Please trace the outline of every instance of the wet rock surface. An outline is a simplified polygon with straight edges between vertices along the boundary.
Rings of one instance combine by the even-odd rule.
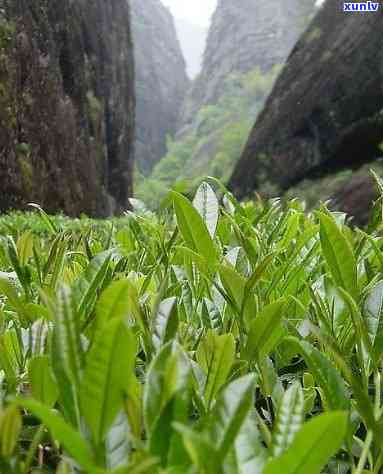
[[[128,205],[128,197],[132,191],[132,174],[134,119],[134,68],[133,51],[130,33],[130,16],[128,3],[124,0],[105,2],[101,0],[83,0],[74,2],[69,0],[12,0],[0,0],[0,181],[2,188],[0,199],[0,209],[24,208],[26,203],[31,201],[39,203],[49,212],[60,210],[70,215],[84,213],[101,216],[120,211]]]
[[[373,162],[382,155],[381,144],[383,140],[383,48],[382,9],[377,13],[348,15],[343,13],[343,2],[327,1],[295,47],[250,135],[247,145],[230,181],[230,187],[241,198],[256,190],[260,192],[272,189],[271,194],[279,194],[302,181],[335,173],[341,169],[356,169],[367,162]],[[364,220],[370,199],[370,178],[352,181],[335,193],[337,206]]]

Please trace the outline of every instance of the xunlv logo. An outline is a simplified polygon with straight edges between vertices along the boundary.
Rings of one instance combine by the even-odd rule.
[[[344,12],[377,12],[379,9],[380,4],[377,2],[368,1],[366,2],[345,2],[344,5]]]

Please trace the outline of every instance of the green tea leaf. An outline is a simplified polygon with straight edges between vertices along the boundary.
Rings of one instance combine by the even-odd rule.
[[[214,238],[218,222],[219,214],[219,205],[218,200],[213,190],[209,184],[203,181],[199,187],[196,193],[193,203],[194,206],[197,210],[205,223],[211,237]]]
[[[206,435],[193,430],[187,426],[180,423],[174,423],[174,428],[181,434],[186,449],[189,455],[191,460],[197,468],[199,472],[203,473],[216,474],[219,472],[220,464],[219,458],[212,441]]]
[[[115,420],[118,413],[122,408],[124,392],[128,390],[129,382],[133,374],[136,351],[136,338],[120,319],[114,319],[102,330],[97,333],[86,359],[86,365],[80,391],[80,398],[82,413],[91,431],[96,447],[104,440],[107,432]]]
[[[58,232],[58,229],[52,218],[44,211],[40,205],[33,203],[29,203],[28,206],[32,207],[36,209],[37,209],[39,215],[41,219],[41,220],[46,228],[50,233],[55,234]]]
[[[188,200],[180,194],[173,191],[172,194],[175,212],[176,214],[178,227],[187,245],[194,251],[202,256],[213,265],[215,263],[217,252],[213,241],[210,235],[205,223],[199,213]]]
[[[305,341],[300,341],[290,337],[288,341],[295,345],[298,351],[303,357],[314,378],[322,389],[326,397],[327,405],[330,410],[345,410],[349,408],[349,396],[344,382],[338,370],[333,366],[328,358],[321,352],[309,343]]]
[[[182,463],[184,456],[182,452],[182,441],[180,435],[174,431],[173,423],[186,423],[188,415],[189,399],[191,384],[191,365],[186,355],[182,349],[175,341],[164,345],[153,360],[148,371],[143,400],[145,425],[149,439],[149,445],[151,454],[160,458],[163,465],[166,465],[168,458],[172,458],[177,464]]]
[[[383,281],[379,281],[369,292],[364,302],[363,311],[364,318],[371,343],[376,353],[377,360],[383,352]]]
[[[79,319],[76,313],[72,293],[68,287],[61,286],[58,291],[57,301],[57,305],[54,312],[55,324],[54,330],[53,343],[56,347],[57,355],[59,356],[54,367],[60,364],[70,381],[74,384],[74,388],[78,389],[82,372],[83,360],[83,351],[80,336],[80,324]]]
[[[140,312],[138,304],[138,297],[137,292],[132,283],[128,279],[123,279],[112,283],[102,294],[96,306],[97,322],[97,327],[101,327],[106,324],[114,318],[127,321],[132,317],[134,317]]]
[[[147,430],[150,432],[160,415],[163,409],[176,394],[176,393],[185,389],[188,385],[190,381],[191,369],[185,355],[180,347],[177,343],[172,342],[164,345],[153,360],[148,370],[147,379],[144,394],[144,417]]]
[[[34,400],[31,399],[17,398],[16,403],[32,413],[50,430],[55,440],[62,444],[70,456],[81,466],[90,472],[97,472],[97,468],[95,468],[93,453],[80,433],[76,431],[62,419],[60,415],[55,411]]]
[[[76,282],[73,291],[77,304],[77,311],[80,316],[84,316],[90,312],[94,304],[97,297],[97,291],[102,287],[112,256],[111,251],[106,251],[93,258],[85,272],[79,278]]]
[[[154,318],[153,325],[153,343],[157,349],[162,345],[167,342],[171,340],[175,337],[177,331],[178,323],[177,298],[173,297],[162,301],[159,305],[157,312]]]
[[[253,405],[254,399],[255,384],[253,375],[247,375],[232,382],[225,388],[219,397],[213,410],[211,415],[212,425],[209,431],[211,439],[214,440],[219,459],[223,460],[229,451],[233,446],[237,436]]]
[[[74,472],[72,466],[66,461],[62,461],[57,468],[56,474],[74,474]]]
[[[204,392],[205,399],[208,407],[211,404],[220,389],[226,382],[227,378],[230,373],[235,357],[235,344],[234,337],[230,334],[218,336],[213,330],[209,330],[204,338],[199,345],[196,354],[197,361],[207,375]]]
[[[17,241],[17,250],[19,257],[21,265],[25,265],[28,261],[28,260],[33,254],[33,239],[34,241],[33,234],[29,231],[27,231],[22,234]]]
[[[272,443],[272,453],[275,457],[280,455],[289,448],[293,441],[296,434],[300,429],[303,423],[304,417],[304,400],[302,388],[299,383],[295,383],[284,393],[278,412],[273,434]]]
[[[28,369],[28,373],[31,385],[31,389],[33,397],[48,407],[52,407],[57,400],[59,392],[56,381],[53,376],[50,360],[48,356],[37,356],[29,360]]]
[[[106,464],[108,469],[114,469],[127,464],[130,452],[129,433],[129,427],[126,416],[123,412],[120,412],[113,424],[107,435],[105,444],[106,458]]]
[[[355,256],[348,240],[342,232],[333,218],[323,213],[319,213],[320,225],[320,236],[323,253],[335,283],[348,292],[358,301],[357,266]]]
[[[232,266],[226,265],[219,265],[219,275],[223,286],[230,299],[235,305],[238,312],[241,310],[244,298],[246,285],[246,279],[235,270]]]
[[[246,473],[251,474],[262,474],[264,466],[267,460],[267,451],[263,444],[260,432],[255,415],[251,410],[242,425],[236,438],[234,445],[234,450],[236,461],[238,468],[238,474]]]
[[[320,415],[314,418],[305,424],[297,434],[289,449],[282,455],[268,462],[263,474],[320,474],[331,456],[338,452],[341,446],[347,431],[348,417],[346,413],[342,412],[334,412],[326,414]]]
[[[14,405],[9,405],[0,415],[0,439],[1,453],[4,458],[10,457],[14,451],[17,445],[18,439],[21,432],[22,426],[22,421],[20,412],[18,407]]]
[[[284,334],[284,329],[281,324],[284,314],[286,303],[286,299],[280,299],[266,306],[255,318],[251,323],[248,337],[248,341],[245,349],[245,353],[247,360],[251,360],[255,358],[258,360],[268,356],[280,339]]]
[[[0,293],[6,296],[9,304],[12,308],[12,309],[18,313],[22,325],[26,327],[30,320],[30,316],[27,311],[25,307],[24,303],[22,299],[19,295],[15,286],[14,282],[9,278],[5,277],[3,273],[0,277]]]

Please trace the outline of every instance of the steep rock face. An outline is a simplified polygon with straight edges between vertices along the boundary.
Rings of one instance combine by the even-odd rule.
[[[267,73],[275,64],[283,64],[305,26],[314,9],[315,0],[219,0],[208,35],[207,44],[204,56],[202,71],[193,86],[183,112],[183,119],[184,125],[190,123],[198,110],[204,105],[215,103],[221,94],[225,79],[232,73],[245,73],[259,66],[262,73]]]
[[[158,0],[131,0],[132,10],[132,22],[136,69],[136,98],[137,102],[136,157],[140,169],[143,173],[147,174],[166,151],[166,136],[174,134],[181,105],[189,85],[189,81],[186,73],[186,66],[178,39],[172,15],[168,9]]]
[[[244,152],[231,179],[230,186],[238,196],[245,196],[255,189],[262,191],[266,185],[277,195],[303,179],[319,177],[343,168],[356,168],[365,162],[370,162],[382,155],[381,145],[383,137],[383,31],[382,27],[383,13],[382,7],[377,13],[359,14],[343,14],[343,1],[326,2],[293,51],[263,111],[256,122]],[[346,195],[350,196],[350,186],[334,193],[335,200],[341,208]],[[367,178],[354,181],[356,190],[370,182]],[[348,199],[347,211],[353,207]],[[362,212],[355,208],[356,216]]]
[[[101,0],[81,0],[74,2],[70,0],[0,0],[0,180],[1,186],[0,209],[19,208],[31,201],[37,202],[50,212],[61,210],[72,215],[84,212],[91,215],[107,215],[128,206],[128,197],[131,192],[134,124],[134,63],[130,32],[129,4],[124,0],[105,1]]]
[[[359,225],[366,225],[369,221],[371,213],[371,205],[378,197],[376,182],[373,178],[371,171],[372,170],[379,176],[383,176],[383,164],[381,160],[377,160],[372,163],[367,163],[359,168],[355,169],[348,168],[339,170],[314,179],[304,179],[286,191],[284,198],[290,199],[297,198],[306,202],[306,208],[309,210],[317,207],[319,201],[326,202],[330,209],[344,212],[353,218],[353,222]]]

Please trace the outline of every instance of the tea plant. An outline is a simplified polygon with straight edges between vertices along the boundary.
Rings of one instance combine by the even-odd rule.
[[[1,219],[0,264],[0,402],[0,472],[9,474],[46,473],[132,474],[145,473],[257,474],[380,473],[383,467],[383,410],[382,393],[383,307],[382,198],[376,202],[369,232],[351,228],[341,213],[330,212],[324,207],[309,215],[296,200],[284,206],[278,201],[239,204],[221,184],[210,178],[199,187],[193,202],[173,190],[156,216],[134,201],[137,211],[111,221],[74,220],[48,216],[39,207],[33,214],[11,214]],[[376,176],[380,191],[383,185]]]

